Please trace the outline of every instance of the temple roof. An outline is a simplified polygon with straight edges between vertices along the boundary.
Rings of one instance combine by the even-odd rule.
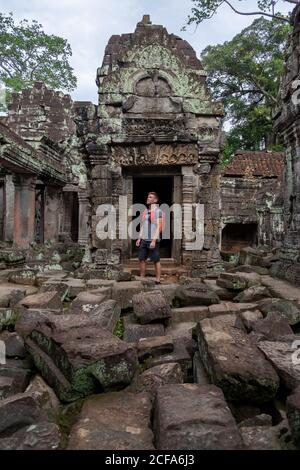
[[[282,178],[285,164],[285,152],[263,151],[252,151],[238,150],[235,154],[232,159],[223,172],[223,176],[252,176],[268,178],[273,177]]]

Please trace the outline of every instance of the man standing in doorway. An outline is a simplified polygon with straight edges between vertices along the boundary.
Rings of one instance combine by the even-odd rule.
[[[150,257],[150,261],[154,262],[156,278],[156,284],[160,284],[161,273],[160,256],[160,235],[163,229],[163,212],[159,209],[158,204],[159,199],[157,193],[153,192],[149,192],[148,194],[146,203],[147,207],[143,213],[141,219],[141,228],[139,238],[136,243],[136,246],[139,247],[139,251],[140,273],[141,277],[145,277],[146,271],[146,261],[149,255]]]

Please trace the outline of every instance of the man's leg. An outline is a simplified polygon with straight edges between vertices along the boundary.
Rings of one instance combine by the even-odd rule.
[[[158,262],[154,263],[155,269],[156,278],[156,282],[160,282],[161,274],[161,265],[159,260]]]
[[[141,277],[145,277],[146,273],[146,261],[140,260],[140,275]]]

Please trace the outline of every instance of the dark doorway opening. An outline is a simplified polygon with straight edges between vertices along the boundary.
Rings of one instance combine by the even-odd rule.
[[[79,206],[78,193],[74,192],[72,193],[71,194],[71,237],[72,241],[77,243],[78,242],[79,232]]]
[[[137,177],[133,177],[133,204],[139,203],[145,205],[148,193],[152,191],[156,192],[159,197],[159,205],[165,204],[172,205],[173,193],[173,176],[162,176],[148,177],[139,176]],[[162,239],[160,253],[161,258],[171,258],[172,254],[172,235],[170,239]],[[138,257],[138,251],[135,244],[135,241],[132,241],[132,257]],[[172,219],[171,221],[171,228],[172,226]]]
[[[249,246],[253,246],[257,245],[257,223],[242,224],[228,223],[224,228],[222,232],[222,252],[228,252],[235,253],[240,252],[242,248]]]

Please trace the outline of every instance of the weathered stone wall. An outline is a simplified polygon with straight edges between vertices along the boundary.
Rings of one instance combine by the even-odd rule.
[[[274,178],[269,179],[250,177],[237,177],[237,178],[222,176],[221,181],[221,211],[222,229],[228,224],[257,224],[257,243],[259,247],[270,248],[279,247],[283,238],[284,228],[282,202],[282,182]]]
[[[290,37],[286,57],[285,68],[282,83],[278,111],[275,117],[275,128],[282,136],[286,150],[285,194],[285,219],[287,228],[285,234],[283,247],[280,257],[280,261],[274,269],[274,273],[280,277],[285,277],[300,286],[300,51],[299,47],[300,39],[300,5],[293,10],[292,21],[294,26],[293,31]]]

